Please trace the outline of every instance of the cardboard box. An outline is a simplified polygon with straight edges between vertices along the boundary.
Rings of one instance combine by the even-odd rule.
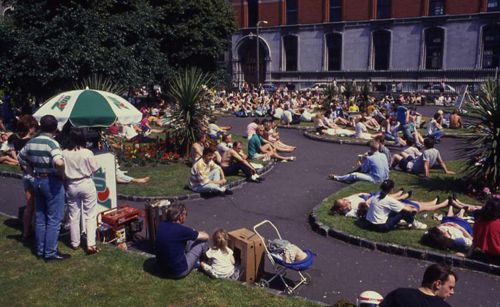
[[[228,233],[229,236],[228,245],[234,252],[235,257],[237,261],[240,260],[242,274],[240,280],[245,282],[252,283],[259,281],[263,274],[264,270],[264,259],[265,249],[262,241],[257,234],[252,231],[242,227],[241,229],[235,230]]]

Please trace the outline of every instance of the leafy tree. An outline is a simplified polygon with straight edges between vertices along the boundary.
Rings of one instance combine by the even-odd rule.
[[[0,21],[0,86],[17,93],[19,100],[30,94],[40,99],[44,99],[58,91],[70,89],[72,84],[79,83],[90,76],[96,74],[123,86],[134,86],[157,83],[164,85],[179,67],[197,65],[205,69],[215,67],[216,59],[227,46],[229,36],[234,28],[233,16],[226,15],[232,8],[224,1],[172,1],[114,0],[24,0],[15,3],[15,9],[10,16]]]
[[[234,20],[234,12],[227,0],[151,0],[152,5],[158,10],[160,18],[161,45],[162,51],[168,55],[169,63],[175,67],[183,67],[196,66],[201,68],[205,71],[215,71],[217,67],[217,59],[227,50],[230,43],[230,36],[237,29]]]

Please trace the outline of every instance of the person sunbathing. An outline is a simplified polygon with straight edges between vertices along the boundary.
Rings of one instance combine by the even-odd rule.
[[[330,209],[329,215],[340,215],[354,218],[363,217],[365,216],[373,196],[377,195],[377,192],[373,192],[369,193],[359,193],[353,194],[347,197],[336,199]],[[412,191],[405,192],[403,188],[397,192],[388,195],[404,204],[410,205],[418,209],[419,212],[428,211],[434,211],[448,206],[448,200],[439,203],[439,197],[437,197],[433,200],[428,202],[418,201],[408,199],[412,196]]]
[[[464,217],[465,209],[460,209],[456,216],[451,205],[448,208],[447,216],[442,218],[440,225],[431,228],[422,236],[421,241],[422,244],[435,248],[444,250],[449,249],[464,251],[471,247],[473,239],[473,230],[472,228]]]

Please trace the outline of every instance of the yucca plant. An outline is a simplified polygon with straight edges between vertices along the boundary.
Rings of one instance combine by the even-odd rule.
[[[323,108],[326,109],[330,108],[332,101],[338,97],[339,93],[339,89],[337,85],[333,82],[331,83],[330,83],[324,88],[323,93],[324,98],[323,103]]]
[[[467,176],[474,182],[488,187],[494,191],[498,191],[500,186],[500,80],[490,80],[482,84],[479,99],[479,107],[477,111],[481,118],[480,122],[475,123],[475,127],[479,137],[466,141],[466,145],[461,149],[464,155],[469,158],[470,163],[467,172]]]
[[[345,88],[343,94],[346,101],[349,101],[351,98],[356,96],[357,94],[357,87],[355,83],[356,82],[348,82],[345,84]]]
[[[73,86],[76,89],[90,89],[104,91],[112,93],[119,95],[122,95],[127,89],[126,87],[116,83],[111,80],[110,79],[97,74],[93,74],[79,83],[74,83]]]
[[[172,129],[179,142],[185,146],[185,154],[189,153],[189,149],[191,145],[195,140],[195,135],[205,127],[208,119],[211,115],[209,92],[206,85],[210,83],[211,78],[200,70],[196,68],[191,68],[178,73],[174,79],[170,82],[169,91],[169,95],[175,103],[175,108],[171,115],[172,125]]]

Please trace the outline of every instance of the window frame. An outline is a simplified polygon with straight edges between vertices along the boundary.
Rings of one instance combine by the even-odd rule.
[[[334,0],[330,0],[329,5],[329,21],[332,22],[339,22],[343,20],[343,15],[342,17],[343,9],[343,0]],[[335,11],[337,11],[339,14],[338,19],[333,20],[332,16],[335,15],[331,13]],[[337,5],[335,2],[337,1]]]
[[[247,7],[248,27],[256,27],[256,25],[259,20],[259,0],[247,0]],[[255,22],[251,22],[251,16],[250,14],[252,10],[251,9],[250,10],[251,6],[255,8],[255,12],[254,10],[255,16]],[[249,4],[252,3],[252,5]]]
[[[445,48],[446,32],[444,28],[440,27],[431,27],[424,29],[424,61],[423,65],[425,70],[441,70],[444,68],[445,52]],[[432,59],[437,57],[429,54],[433,49],[437,50],[438,46],[440,49],[440,57],[439,59],[440,65],[433,67],[432,64]],[[432,39],[430,34],[437,33],[439,32],[441,33],[441,39],[440,46],[437,44],[429,44],[429,41]]]
[[[326,33],[324,37],[325,41],[325,66],[324,64],[325,71],[341,71],[342,69],[343,51],[343,34],[339,32],[329,32],[331,33]],[[331,67],[330,64],[335,61],[332,61],[330,55],[329,40],[330,36],[333,41],[334,44],[335,40],[339,40],[340,44],[335,44],[333,45],[338,46],[338,49],[339,53],[337,61],[338,67]]]
[[[377,7],[376,18],[379,19],[387,19],[392,18],[392,11],[391,13],[392,5],[392,0],[378,0],[377,3]],[[386,14],[381,14],[384,13]]]
[[[486,10],[487,12],[491,12],[500,11],[500,0],[488,0],[487,3]],[[494,4],[492,3],[496,3],[496,6],[490,8],[490,4]]]
[[[379,71],[386,71],[391,70],[392,50],[392,31],[388,29],[378,29],[371,32],[372,45],[371,56],[372,60],[371,62],[371,66],[372,70]],[[387,56],[387,67],[385,68],[377,68],[377,50],[378,48],[376,46],[379,42],[376,41],[376,37],[377,33],[387,33],[389,40],[388,44],[383,44],[383,42],[380,42],[380,45],[388,45]]]
[[[429,10],[428,15],[431,16],[441,16],[446,14],[446,1],[444,0],[429,0]],[[441,4],[441,7],[442,9],[440,14],[436,14],[436,12],[437,4]]]
[[[299,71],[299,37],[296,35],[291,34],[287,34],[282,37],[283,50],[282,65],[282,71],[289,72],[295,72]],[[292,37],[295,41],[295,61],[294,65],[295,67],[290,68],[289,61],[289,57],[290,55],[287,49],[287,40],[292,39]]]
[[[286,17],[286,24],[289,25],[295,25],[299,23],[299,18],[298,20],[299,14],[299,0],[286,0],[285,3],[286,7],[285,11]],[[294,1],[295,5],[295,9],[294,10],[290,10],[289,6],[289,2],[292,2],[290,1]],[[289,16],[293,14],[294,16],[293,21],[296,21],[294,22],[290,21],[291,18]]]
[[[488,24],[483,26],[482,31],[481,42],[482,46],[481,63],[481,68],[486,69],[494,69],[500,66],[500,25],[496,24]],[[491,51],[491,55],[488,56],[492,59],[493,64],[485,66],[486,53]],[[485,38],[490,30],[493,36],[493,40],[488,42]]]

